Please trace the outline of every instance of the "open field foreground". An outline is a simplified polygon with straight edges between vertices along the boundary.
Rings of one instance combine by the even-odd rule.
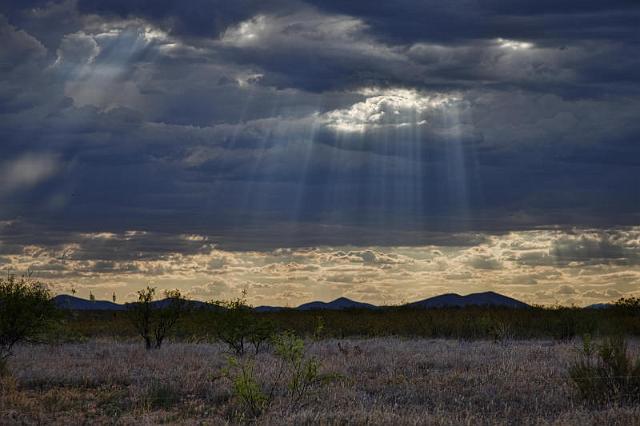
[[[627,425],[640,424],[640,405],[589,407],[579,400],[567,378],[567,367],[574,358],[580,342],[518,341],[500,344],[487,341],[432,340],[384,338],[361,340],[326,340],[307,343],[307,355],[319,359],[322,380],[312,386],[303,400],[293,406],[285,395],[286,387],[276,387],[272,404],[255,420],[259,424],[613,424]],[[93,340],[86,343],[51,346],[21,346],[9,363],[11,376],[3,380],[0,392],[0,423],[5,424],[150,424],[161,423],[184,424],[232,424],[252,421],[242,403],[233,394],[231,381],[222,376],[229,356],[222,345],[169,343],[158,351],[146,351],[140,342],[117,342],[105,340]],[[279,360],[269,351],[256,356],[254,365],[259,384],[267,389],[274,380]],[[630,350],[637,355],[640,348],[638,340],[630,342]]]

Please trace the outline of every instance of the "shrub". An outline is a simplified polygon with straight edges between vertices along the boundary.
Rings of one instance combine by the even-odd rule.
[[[159,349],[168,333],[188,310],[189,306],[187,300],[183,298],[179,290],[169,290],[165,291],[166,300],[153,303],[156,290],[155,288],[148,287],[138,292],[138,301],[128,305],[128,312],[129,318],[139,335],[144,339],[146,349],[149,350],[153,348]]]
[[[262,348],[264,348],[274,335],[276,327],[272,321],[265,319],[252,316],[253,320],[253,324],[249,328],[248,340],[254,349],[254,353],[258,354]]]
[[[308,395],[311,387],[318,379],[319,362],[314,358],[305,358],[305,349],[303,340],[299,338],[290,332],[286,332],[279,335],[274,338],[274,352],[281,359],[280,371],[285,371],[289,379],[287,386],[287,395],[289,399],[291,408],[298,406]]]
[[[50,292],[42,282],[32,280],[25,276],[18,278],[14,275],[10,275],[6,278],[0,278],[0,374],[6,370],[6,363],[15,345],[22,342],[31,341],[38,337],[40,333],[49,326],[56,315],[56,309]]]
[[[218,340],[224,342],[235,355],[240,356],[244,355],[248,344],[252,345],[256,354],[260,351],[275,333],[275,326],[272,321],[266,319],[260,318],[252,311],[252,307],[246,302],[246,292],[242,292],[242,297],[227,301],[218,301],[212,302],[217,306],[222,309],[216,318],[215,333]]]
[[[254,373],[254,360],[248,360],[241,361],[234,357],[229,357],[227,368],[223,371],[224,376],[231,380],[233,394],[239,399],[245,410],[251,417],[257,417],[261,415],[266,408],[270,405],[272,398],[263,391],[263,387],[258,382]]]
[[[569,376],[583,399],[591,403],[624,402],[640,402],[640,358],[635,360],[629,355],[626,341],[621,337],[612,337],[597,345],[592,343],[590,336],[585,336],[582,349],[577,360],[569,367]]]
[[[258,417],[271,406],[276,395],[283,395],[289,410],[300,406],[310,396],[310,392],[313,386],[323,381],[318,372],[320,364],[314,357],[306,357],[304,341],[292,333],[286,332],[274,337],[273,341],[274,353],[278,360],[278,367],[275,369],[270,386],[258,381],[255,372],[255,360],[230,357],[227,368],[223,371],[223,376],[231,380],[233,393],[243,406],[245,413],[254,418]]]

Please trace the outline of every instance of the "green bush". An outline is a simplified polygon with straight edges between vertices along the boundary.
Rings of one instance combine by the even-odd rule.
[[[246,301],[246,292],[242,292],[242,297],[227,301],[215,301],[214,303],[220,310],[215,319],[214,327],[216,336],[218,340],[224,342],[235,355],[240,356],[244,355],[248,345],[253,345],[255,355],[269,342],[275,332],[275,324],[271,321],[254,313],[251,306]]]
[[[609,337],[600,344],[594,344],[589,336],[585,336],[582,349],[577,360],[569,367],[569,377],[577,389],[580,396],[586,401],[592,403],[625,402],[640,403],[640,358],[635,360],[629,355],[627,344],[623,337]]]
[[[255,373],[255,359],[240,359],[233,357],[229,358],[227,367],[223,372],[223,376],[231,380],[233,393],[240,402],[246,415],[255,418],[259,416],[270,407],[274,400],[275,396],[279,395],[283,397],[289,410],[294,409],[305,403],[308,399],[314,386],[324,382],[323,378],[319,374],[320,363],[314,358],[306,355],[304,341],[291,332],[286,332],[273,337],[274,354],[278,359],[278,366],[273,373],[270,384],[259,381]]]
[[[276,327],[274,323],[267,319],[253,316],[253,324],[249,329],[248,340],[254,349],[254,353],[257,354],[266,346],[275,334]]]
[[[231,380],[233,394],[238,398],[246,412],[253,418],[260,416],[263,412],[271,403],[271,395],[267,395],[255,377],[254,370],[255,365],[253,360],[245,360],[241,361],[234,357],[229,357],[227,367],[223,372],[224,376]]]
[[[319,377],[318,373],[320,365],[318,361],[312,357],[305,357],[305,349],[303,340],[299,338],[294,334],[290,332],[286,332],[278,335],[274,338],[274,352],[281,359],[280,371],[284,371],[286,375],[289,379],[287,385],[287,396],[290,402],[290,407],[293,408],[301,404],[309,394],[311,387],[318,381]]]
[[[57,312],[50,292],[42,282],[31,280],[28,276],[19,278],[14,275],[10,275],[6,278],[0,278],[0,373],[5,373],[7,360],[12,354],[13,347],[18,343],[32,341],[40,336],[57,317]]]

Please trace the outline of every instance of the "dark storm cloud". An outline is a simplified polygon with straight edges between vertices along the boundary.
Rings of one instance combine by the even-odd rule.
[[[233,1],[217,0],[193,0],[189,1],[153,0],[78,0],[78,8],[81,13],[95,13],[105,15],[113,15],[121,18],[140,17],[160,25],[175,33],[200,36],[218,36],[229,26],[252,17],[258,13],[282,13],[287,11],[288,3],[294,3],[283,0],[237,0]]]
[[[48,232],[40,226],[19,221],[0,223],[0,236],[4,244],[0,247],[2,255],[23,254],[25,246],[42,247],[49,249],[58,257],[65,260],[81,261],[92,260],[109,262],[131,260],[156,260],[165,258],[169,255],[178,253],[189,255],[210,251],[212,245],[204,237],[182,234],[155,233],[143,232],[99,233],[85,233],[60,231],[54,232]]]
[[[393,2],[372,2],[360,1],[344,2],[337,0],[311,0],[314,5],[324,10],[346,14],[364,19],[373,29],[374,33],[399,41],[416,41],[425,40],[462,43],[465,39],[506,38],[522,38],[541,41],[580,40],[593,38],[616,39],[627,37],[638,41],[637,27],[638,5],[634,0],[625,0],[606,2],[572,0],[535,2],[523,1],[514,2],[458,0],[443,2],[435,1],[404,0]]]
[[[217,52],[229,61],[257,67],[265,72],[259,83],[281,88],[294,87],[307,91],[345,90],[366,86],[401,86],[443,91],[452,90],[467,90],[481,85],[488,89],[511,91],[521,89],[576,98],[637,92],[637,73],[632,72],[639,64],[633,48],[639,42],[635,23],[640,16],[628,23],[601,23],[603,35],[611,35],[611,27],[628,28],[630,37],[620,34],[609,40],[579,32],[575,37],[558,35],[556,40],[540,39],[499,29],[493,34],[471,34],[463,40],[455,40],[469,29],[465,23],[456,24],[441,33],[447,38],[441,41],[438,34],[429,35],[431,14],[419,22],[423,38],[408,37],[401,40],[380,38],[381,33],[375,31],[377,21],[370,22],[366,16],[326,15],[306,9],[296,14],[259,16],[229,29],[225,34],[223,49]],[[535,36],[552,33],[547,21],[556,18],[546,18],[544,25],[532,31]],[[254,39],[241,40],[243,32],[254,31]],[[566,28],[568,22],[557,22],[558,30]],[[586,23],[579,28],[593,28],[593,23]],[[479,16],[471,15],[474,21],[484,22]],[[575,17],[569,16],[564,19],[570,21]],[[387,17],[393,23],[399,22]]]
[[[615,0],[606,2],[602,2],[595,0],[544,0],[535,2],[531,2],[524,0],[518,0],[507,2],[502,2],[498,0],[481,0],[479,4],[491,10],[502,13],[520,15],[553,14],[570,14],[590,12],[600,12],[604,11],[637,9],[637,2],[634,0]]]
[[[79,1],[6,4],[0,22],[0,178],[0,219],[34,226],[18,237],[2,236],[15,248],[21,243],[56,247],[81,240],[89,257],[117,262],[105,255],[120,245],[135,253],[194,252],[200,245],[180,239],[183,234],[207,235],[214,242],[234,248],[346,244],[443,244],[450,232],[479,230],[497,235],[514,229],[574,225],[601,227],[636,224],[639,218],[638,161],[640,157],[638,21],[640,9],[635,2],[362,2],[240,1]],[[588,243],[557,244],[556,259],[597,256]],[[117,237],[95,241],[78,235],[113,231]],[[128,230],[147,230],[136,244],[123,237]],[[465,245],[457,237],[451,244]]]
[[[640,265],[640,250],[638,228],[620,228],[601,230],[569,229],[552,239],[548,250],[538,250],[524,251],[515,258],[519,264],[530,266],[555,266],[559,267],[576,266],[582,267],[586,266],[609,265],[633,267]]]

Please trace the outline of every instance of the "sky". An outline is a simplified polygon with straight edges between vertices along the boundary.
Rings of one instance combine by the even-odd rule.
[[[390,2],[322,0],[52,0],[1,1],[0,7],[0,272],[31,273],[62,293],[131,300],[141,287],[178,288],[191,298],[205,300],[236,297],[246,289],[251,303],[288,305],[343,296],[372,303],[395,304],[449,292],[496,291],[530,303],[586,305],[640,294],[640,4],[637,0],[511,0],[401,0]]]

